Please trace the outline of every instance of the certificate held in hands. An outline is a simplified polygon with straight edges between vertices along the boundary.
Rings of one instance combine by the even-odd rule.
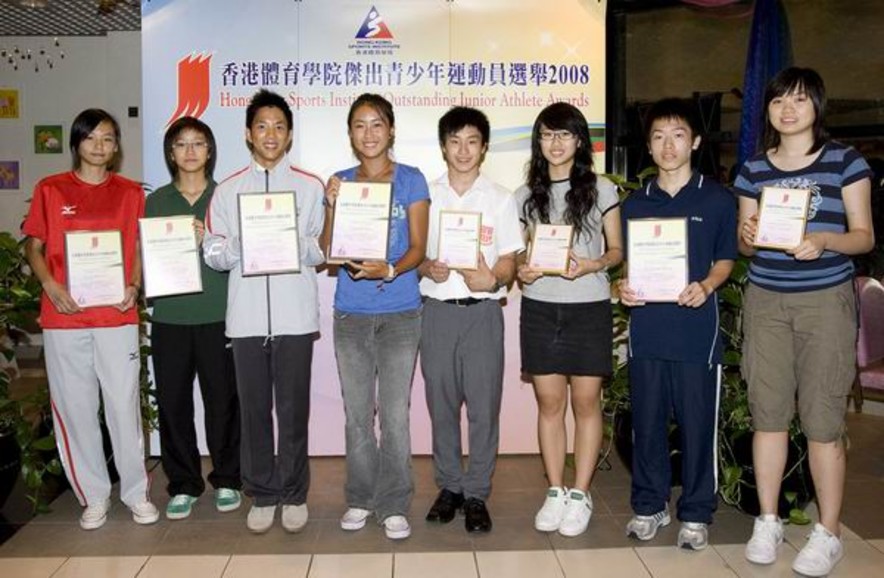
[[[144,290],[146,298],[202,292],[202,280],[198,244],[193,226],[193,217],[189,215],[139,219],[140,243],[144,276]]]
[[[663,218],[661,219],[629,219],[627,223],[628,249],[628,283],[639,299],[646,302],[677,302],[679,295],[688,284],[687,237],[687,218]]]
[[[476,270],[478,266],[478,258],[480,247],[481,221],[481,213],[475,212],[442,210],[439,214],[439,228],[437,260],[447,265],[452,270]]]
[[[392,187],[390,183],[374,183],[341,181],[333,215],[331,238],[327,262],[334,264],[339,264],[349,261],[386,261],[392,203]]]
[[[763,187],[759,205],[759,214],[754,246],[759,247],[784,250],[795,248],[803,241],[807,217],[807,211],[810,200],[810,191],[806,189],[793,189],[770,187]]]
[[[286,192],[248,193],[238,195],[242,275],[246,276],[296,273],[300,271],[300,255],[296,197],[294,191]]]
[[[125,274],[123,260],[121,233],[115,229],[105,231],[78,231],[65,233],[65,252],[67,287],[68,292],[74,301],[82,308],[116,305],[125,299]]]
[[[528,266],[545,274],[562,275],[568,271],[570,259],[570,253],[573,235],[573,226],[569,225],[535,224],[528,261]]]

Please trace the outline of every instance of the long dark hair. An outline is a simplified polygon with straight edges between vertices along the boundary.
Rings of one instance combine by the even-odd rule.
[[[776,149],[780,144],[780,134],[772,125],[769,116],[768,107],[773,99],[795,92],[804,92],[811,101],[815,112],[815,118],[813,126],[813,144],[807,154],[812,154],[816,152],[829,140],[829,136],[824,126],[826,105],[826,95],[824,83],[821,77],[815,70],[809,68],[791,67],[778,72],[769,82],[766,87],[763,101],[764,121],[763,145],[765,150]]]
[[[560,102],[549,105],[540,112],[533,126],[531,150],[531,158],[528,164],[527,175],[527,185],[531,191],[524,204],[524,212],[530,219],[549,224],[551,179],[549,175],[549,163],[543,155],[540,142],[541,127],[550,130],[564,130],[573,134],[577,140],[577,148],[569,178],[570,190],[565,194],[566,208],[563,215],[565,223],[574,226],[575,237],[583,232],[589,233],[586,226],[587,217],[597,200],[597,177],[593,170],[592,152],[587,121],[583,114],[571,104]]]

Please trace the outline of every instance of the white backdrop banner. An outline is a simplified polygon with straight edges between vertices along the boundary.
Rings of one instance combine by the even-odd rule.
[[[249,157],[244,138],[245,109],[251,96],[262,87],[282,94],[294,112],[294,144],[289,158],[302,168],[325,179],[335,171],[356,164],[347,139],[346,119],[350,104],[362,92],[378,92],[393,102],[396,116],[395,159],[419,167],[430,181],[445,171],[437,139],[437,119],[453,105],[480,107],[489,117],[493,131],[483,173],[513,190],[522,183],[530,149],[530,133],[535,117],[543,106],[565,100],[582,109],[589,122],[598,167],[604,167],[605,71],[605,0],[253,0],[246,2],[207,0],[144,0],[142,4],[144,158],[145,180],[155,188],[170,180],[163,160],[162,137],[167,126],[182,115],[197,116],[212,127],[218,143],[216,181],[247,164]],[[320,275],[321,336],[314,351],[310,451],[314,455],[339,455],[344,453],[344,417],[331,337],[331,311],[335,279]],[[536,452],[536,408],[531,387],[520,380],[518,343],[519,293],[514,288],[505,307],[507,356],[501,424],[501,452]],[[420,372],[417,368],[412,399],[412,440],[415,453],[431,453],[430,428]]]

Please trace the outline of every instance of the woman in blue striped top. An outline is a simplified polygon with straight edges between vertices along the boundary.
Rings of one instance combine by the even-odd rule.
[[[763,151],[745,162],[734,185],[740,200],[740,252],[752,258],[745,302],[742,370],[749,386],[749,400],[755,433],[753,447],[755,473],[761,510],[745,553],[750,562],[772,565],[783,537],[782,524],[776,513],[787,454],[789,425],[797,405],[801,426],[808,440],[810,465],[819,504],[820,520],[793,564],[794,571],[809,576],[825,576],[843,555],[839,520],[844,487],[845,455],[842,439],[846,406],[855,370],[856,311],[851,256],[868,252],[875,243],[870,208],[871,172],[867,163],[854,149],[829,139],[824,127],[825,89],[821,77],[812,69],[788,68],[776,75],[767,86],[764,100],[765,126]],[[764,187],[809,190],[810,196],[805,234],[800,244],[785,251],[756,247],[757,217],[760,195]]]

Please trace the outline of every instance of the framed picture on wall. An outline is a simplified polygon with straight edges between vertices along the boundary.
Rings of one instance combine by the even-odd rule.
[[[20,165],[19,161],[0,161],[0,189],[5,190],[18,190],[20,187]]]
[[[0,119],[19,119],[19,91],[14,89],[0,88]]]
[[[63,130],[61,125],[34,125],[34,150],[35,154],[61,154],[63,151]]]

